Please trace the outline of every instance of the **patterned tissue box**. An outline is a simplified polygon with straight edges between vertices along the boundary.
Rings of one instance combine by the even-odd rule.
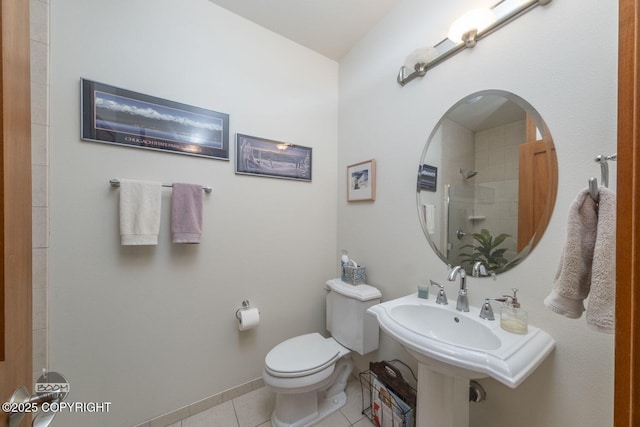
[[[350,284],[355,285],[366,284],[366,267],[358,266],[359,267],[347,266],[343,266],[343,281]]]

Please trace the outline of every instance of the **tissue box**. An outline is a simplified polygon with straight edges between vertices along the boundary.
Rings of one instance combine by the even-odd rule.
[[[343,281],[349,284],[355,285],[366,284],[366,268],[361,266],[356,267],[350,266],[343,266]]]

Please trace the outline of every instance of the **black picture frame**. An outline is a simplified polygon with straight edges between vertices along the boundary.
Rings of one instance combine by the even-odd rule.
[[[419,167],[419,178],[418,182],[419,190],[434,192],[438,191],[437,190],[437,167],[424,164]]]
[[[235,173],[239,174],[278,178],[310,182],[312,178],[312,148],[237,133],[236,138],[236,152]]]
[[[96,142],[223,160],[229,160],[229,115],[214,111],[127,90],[81,78],[81,140]]]

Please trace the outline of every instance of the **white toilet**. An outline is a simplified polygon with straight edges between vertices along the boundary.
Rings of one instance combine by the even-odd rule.
[[[263,376],[266,385],[276,392],[276,405],[271,418],[273,427],[300,427],[313,425],[344,406],[346,402],[345,387],[354,365],[349,352],[355,351],[362,355],[378,349],[379,339],[379,328],[377,320],[373,316],[365,314],[368,308],[380,302],[381,294],[379,290],[369,285],[350,285],[338,279],[327,281],[326,314],[327,329],[332,333],[332,338],[325,338],[318,333],[306,334],[289,339],[277,345],[266,355]]]

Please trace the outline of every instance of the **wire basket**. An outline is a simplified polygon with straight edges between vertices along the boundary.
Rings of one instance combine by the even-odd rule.
[[[407,383],[397,369],[387,362],[370,363],[370,369],[359,374],[362,393],[363,415],[367,416],[377,427],[413,427],[415,423],[416,390]]]

